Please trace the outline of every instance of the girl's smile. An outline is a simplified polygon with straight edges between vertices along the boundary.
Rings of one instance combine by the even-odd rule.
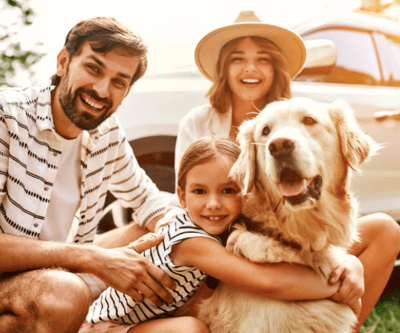
[[[226,156],[220,155],[215,159],[195,166],[189,170],[186,176],[186,185],[184,191],[178,186],[177,191],[182,207],[186,209],[192,221],[198,226],[210,234],[217,235],[223,233],[237,217],[241,210],[242,198],[240,188],[228,176],[233,163],[232,159]]]

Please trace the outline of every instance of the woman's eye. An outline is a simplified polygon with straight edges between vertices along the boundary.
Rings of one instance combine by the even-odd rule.
[[[303,119],[303,124],[308,125],[313,125],[317,123],[317,121],[313,118],[309,116],[305,116]]]
[[[233,57],[232,59],[231,57],[231,62],[237,62],[235,63],[242,61],[242,58],[238,57]]]
[[[269,126],[265,126],[262,131],[262,135],[264,136],[268,135],[271,131],[271,130]]]
[[[271,62],[271,58],[269,57],[263,57],[259,59],[259,61],[264,62]]]

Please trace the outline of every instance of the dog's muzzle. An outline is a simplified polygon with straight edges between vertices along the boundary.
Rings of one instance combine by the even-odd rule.
[[[280,174],[280,181],[278,184],[279,189],[282,195],[284,203],[285,201],[292,205],[297,205],[301,204],[310,198],[317,200],[320,198],[321,194],[322,181],[322,177],[318,175],[312,178],[303,178],[296,170],[286,167],[288,168],[284,168]]]

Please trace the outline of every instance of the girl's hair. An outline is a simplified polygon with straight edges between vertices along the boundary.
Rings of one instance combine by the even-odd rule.
[[[93,51],[101,53],[106,53],[118,47],[122,49],[132,56],[138,57],[139,64],[135,74],[130,83],[132,85],[145,74],[147,67],[147,47],[143,42],[140,36],[122,23],[114,18],[108,17],[98,17],[82,21],[75,25],[69,32],[66,38],[64,46],[68,52],[72,57],[80,52],[82,45],[88,41]]]
[[[198,139],[189,146],[182,157],[180,164],[177,181],[178,186],[183,190],[185,189],[187,173],[194,167],[201,164],[214,160],[221,156],[226,156],[232,158],[233,161],[236,161],[240,153],[240,149],[238,145],[232,141],[228,139],[212,138],[208,137],[206,138]]]
[[[228,73],[229,57],[237,44],[245,38],[251,38],[252,41],[267,51],[271,58],[271,62],[274,69],[274,79],[270,91],[265,97],[265,104],[264,106],[271,102],[279,100],[286,99],[291,97],[290,84],[290,76],[287,70],[287,62],[278,47],[272,42],[265,38],[254,36],[247,37],[241,37],[233,40],[224,45],[220,52],[215,71],[215,77],[211,86],[206,95],[209,99],[212,107],[215,111],[222,113],[227,112],[232,102],[232,93],[228,83]]]

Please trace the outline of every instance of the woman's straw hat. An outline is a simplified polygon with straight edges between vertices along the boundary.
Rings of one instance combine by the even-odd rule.
[[[202,38],[198,44],[195,51],[195,60],[198,67],[202,74],[209,79],[213,80],[220,51],[225,44],[232,40],[240,37],[253,36],[263,37],[271,41],[280,49],[288,64],[288,71],[291,78],[295,77],[303,68],[306,58],[306,49],[302,38],[294,32],[288,29],[278,26],[264,23],[257,17],[253,11],[244,11],[239,13],[238,17],[233,24],[216,29],[212,31]]]

